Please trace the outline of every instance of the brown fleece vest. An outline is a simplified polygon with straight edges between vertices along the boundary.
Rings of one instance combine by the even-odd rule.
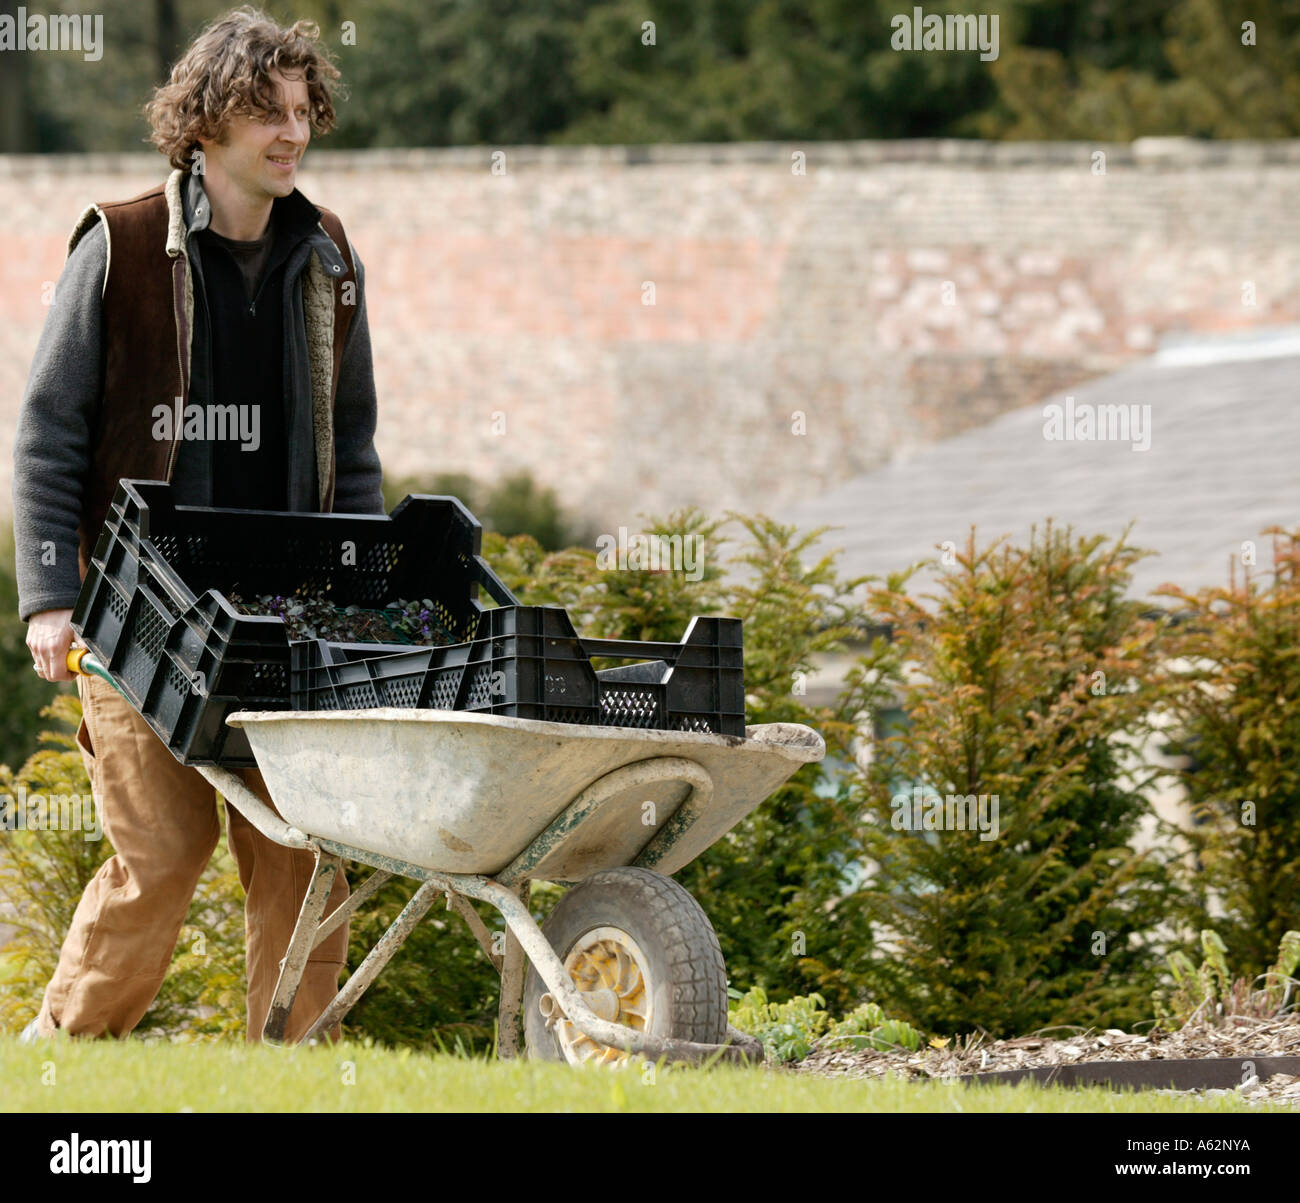
[[[154,438],[155,409],[159,404],[174,410],[177,396],[188,402],[190,367],[185,354],[188,340],[185,291],[188,262],[184,244],[176,257],[167,255],[169,214],[162,185],[131,199],[98,205],[109,234],[109,260],[103,300],[104,390],[93,434],[79,530],[79,566],[83,580],[95,544],[120,479],[171,480],[178,439],[169,443]],[[322,225],[344,257],[347,273],[334,279],[334,311],[330,408],[335,404],[342,356],[355,305],[343,303],[343,286],[357,278],[343,225],[333,213],[319,207]],[[322,513],[333,508],[334,466],[332,458],[328,478],[322,481]]]

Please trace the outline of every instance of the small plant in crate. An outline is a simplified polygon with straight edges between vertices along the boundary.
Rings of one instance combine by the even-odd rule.
[[[231,592],[228,600],[244,614],[274,616],[282,618],[290,639],[320,639],[345,643],[377,642],[443,646],[454,642],[438,623],[435,603],[427,598],[414,600],[394,599],[382,610],[366,609],[356,605],[338,606],[322,593],[295,595],[261,594],[246,600],[237,592]]]

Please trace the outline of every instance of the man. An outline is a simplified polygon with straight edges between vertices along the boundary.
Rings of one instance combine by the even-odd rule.
[[[295,187],[296,170],[313,131],[328,132],[335,122],[328,84],[338,76],[309,21],[285,28],[249,7],[226,14],[203,31],[147,107],[155,144],[175,168],[165,184],[128,201],[91,206],[78,222],[34,360],[15,438],[14,504],[20,612],[37,673],[49,680],[66,680],[71,611],[108,506],[120,478],[168,479],[180,503],[282,510],[382,513],[381,470],[373,444],[376,404],[361,267],[336,216],[311,204]],[[29,1038],[68,1034],[125,1037],[141,1019],[162,984],[195,887],[220,835],[214,791],[196,770],[180,765],[132,707],[104,681],[78,677],[84,717],[77,736],[114,853],[84,891]],[[247,897],[248,1039],[259,1040],[280,967],[313,867],[312,855],[275,846],[228,805],[228,839]],[[284,1037],[300,1039],[335,993],[347,946],[346,923],[314,950]],[[184,421],[161,421],[168,410],[234,405],[243,416],[220,438],[186,437]],[[328,909],[347,899],[347,885],[340,873]],[[247,785],[270,803],[259,773],[248,770]]]

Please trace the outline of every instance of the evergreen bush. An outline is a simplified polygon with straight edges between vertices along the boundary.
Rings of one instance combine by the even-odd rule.
[[[861,711],[872,715],[901,703],[907,724],[878,740],[858,784],[864,843],[876,867],[863,893],[880,948],[859,983],[889,1012],[929,1031],[1015,1035],[1058,1024],[1120,1026],[1144,1016],[1155,973],[1154,930],[1170,907],[1171,867],[1164,853],[1133,850],[1153,773],[1129,761],[1153,702],[1160,627],[1124,596],[1132,565],[1143,553],[1118,540],[1079,537],[1048,525],[1021,548],[1001,542],[977,549],[973,530],[964,550],[940,567],[932,594],[918,595],[907,588],[912,569],[872,589],[869,606],[892,630],[892,641],[879,636],[851,674],[850,689]],[[972,831],[967,799],[978,800],[998,822]]]

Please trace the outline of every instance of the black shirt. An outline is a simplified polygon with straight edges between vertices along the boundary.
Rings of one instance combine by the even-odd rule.
[[[209,335],[208,408],[220,410],[206,429],[202,445],[188,447],[186,453],[211,455],[212,506],[283,511],[287,506],[288,445],[284,395],[284,266],[292,248],[271,220],[263,237],[250,243],[228,239],[208,229],[197,233],[202,261],[204,306]]]
[[[243,276],[247,301],[252,304],[256,296],[257,288],[273,247],[275,230],[274,214],[273,213],[265,231],[259,239],[248,241],[233,240],[217,234],[212,229],[207,231],[211,243],[227,252],[235,261]]]

